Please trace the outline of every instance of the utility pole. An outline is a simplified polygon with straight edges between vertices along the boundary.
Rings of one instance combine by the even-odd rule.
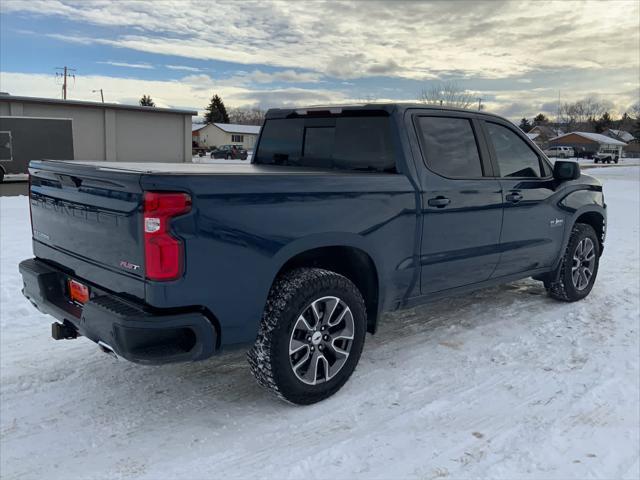
[[[68,89],[67,78],[72,76],[75,81],[75,74],[68,72],[74,72],[77,70],[69,67],[65,66],[63,67],[57,67],[56,70],[62,70],[63,73],[56,72],[56,77],[63,77],[62,95],[64,100],[68,99],[67,98],[67,91]]]
[[[104,99],[103,90],[102,88],[98,90],[92,90],[92,93],[95,93],[99,91],[101,96],[101,100],[103,104],[104,103]]]
[[[483,107],[482,104],[482,98],[478,98],[477,101],[478,99],[478,111],[481,111]]]

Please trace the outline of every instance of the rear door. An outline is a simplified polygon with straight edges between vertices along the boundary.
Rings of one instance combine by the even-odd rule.
[[[421,293],[427,294],[484,281],[490,278],[499,260],[499,238],[502,218],[501,191],[499,182],[494,176],[477,120],[467,115],[454,112],[438,113],[426,111],[414,115],[413,121],[424,163],[422,170],[423,229],[421,247]]]
[[[500,176],[504,214],[500,245],[502,252],[499,264],[494,275],[498,277],[550,266],[557,258],[563,237],[565,216],[553,203],[554,183],[551,166],[544,159],[529,143],[521,132],[506,122],[486,120],[483,124],[492,158],[494,169]]]

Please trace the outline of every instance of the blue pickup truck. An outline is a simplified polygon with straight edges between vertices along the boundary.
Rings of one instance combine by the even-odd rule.
[[[85,336],[109,353],[144,364],[202,360],[220,352],[240,347],[248,348],[249,366],[259,383],[283,399],[296,404],[311,404],[337,392],[355,370],[368,332],[374,333],[383,312],[411,307],[438,298],[527,277],[542,281],[552,297],[569,302],[587,297],[594,284],[605,237],[606,210],[601,184],[570,161],[550,162],[522,131],[503,118],[485,113],[421,105],[379,104],[373,105],[269,110],[251,164],[239,165],[33,161],[30,165],[30,197],[34,257],[20,263],[24,295],[40,310],[56,318],[51,330],[55,340]]]

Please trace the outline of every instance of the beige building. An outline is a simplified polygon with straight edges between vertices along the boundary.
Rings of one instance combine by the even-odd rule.
[[[194,124],[192,128],[192,140],[196,146],[205,148],[214,147],[218,147],[222,145],[237,145],[242,147],[247,150],[252,150],[257,140],[261,127],[259,126],[216,123],[211,124]]]
[[[74,155],[76,160],[158,162],[190,162],[192,157],[190,132],[193,115],[198,115],[195,111],[69,100],[15,96],[3,94],[0,97],[0,116],[10,117],[63,118],[72,120]],[[34,141],[37,141],[37,132],[34,132]]]

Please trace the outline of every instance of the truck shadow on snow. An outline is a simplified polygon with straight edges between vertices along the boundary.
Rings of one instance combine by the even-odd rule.
[[[154,422],[162,421],[162,412],[174,412],[183,418],[187,415],[196,418],[205,410],[211,412],[230,411],[242,415],[243,411],[260,410],[282,412],[292,408],[261,389],[254,381],[245,359],[245,351],[234,351],[202,362],[159,366],[141,366],[122,360],[116,360],[98,352],[78,359],[79,364],[73,367],[65,363],[54,360],[48,368],[67,370],[68,375],[62,374],[60,379],[83,383],[92,392],[86,399],[90,411],[100,411],[108,415],[117,410],[119,417]],[[361,364],[354,375],[354,379],[333,399],[326,400],[322,405],[341,404],[346,397],[367,386],[357,381],[358,377],[376,375],[384,376],[384,360],[396,349],[420,351],[435,348],[450,337],[452,327],[459,329],[483,328],[509,317],[515,322],[527,321],[527,316],[522,312],[556,310],[566,305],[547,299],[541,283],[529,279],[476,292],[459,298],[445,299],[412,309],[385,315],[375,336],[367,336]],[[423,366],[407,364],[405,368],[422,370]]]

